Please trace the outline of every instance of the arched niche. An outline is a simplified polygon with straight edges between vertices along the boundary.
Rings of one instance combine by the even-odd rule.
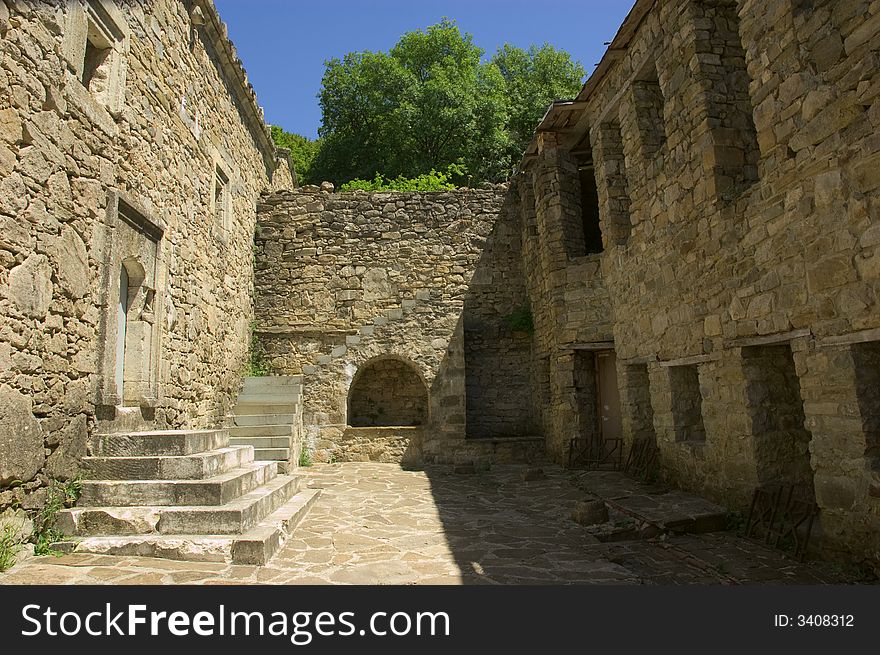
[[[427,424],[429,416],[429,404],[428,389],[420,373],[412,363],[402,358],[391,356],[382,356],[369,361],[362,365],[353,378],[348,395],[348,424],[352,427],[417,426]]]

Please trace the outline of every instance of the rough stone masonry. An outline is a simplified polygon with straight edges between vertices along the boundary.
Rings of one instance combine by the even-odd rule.
[[[217,427],[238,389],[247,348],[253,278],[251,251],[259,192],[292,181],[285,159],[278,160],[252,90],[211,2],[112,2],[108,0],[40,2],[0,1],[0,395],[0,508],[19,504],[26,509],[42,505],[49,480],[75,477],[91,433],[146,427]]]
[[[849,560],[880,561],[880,174],[880,0],[638,0],[577,99],[554,103],[538,127],[515,174],[507,185],[436,193],[334,193],[331,186],[296,189],[288,165],[272,145],[252,90],[209,0],[35,2],[1,0],[0,19],[0,506],[40,507],[49,479],[74,476],[92,434],[148,428],[220,428],[240,388],[252,320],[275,373],[301,376],[304,445],[318,460],[451,461],[472,472],[494,461],[554,459],[565,464],[579,442],[631,445],[638,438],[657,446],[662,477],[743,511],[758,485],[789,484],[818,507],[821,545]]]

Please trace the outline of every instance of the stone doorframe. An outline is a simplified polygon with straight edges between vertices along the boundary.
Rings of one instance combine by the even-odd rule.
[[[162,220],[150,214],[141,204],[116,190],[111,190],[108,195],[100,254],[100,283],[98,300],[101,313],[98,331],[98,348],[96,373],[95,402],[98,409],[104,411],[127,406],[155,409],[161,396],[159,381],[162,334],[163,301],[166,287],[166,269],[162,244],[166,226]],[[126,355],[126,366],[137,365],[140,371],[124,383],[124,394],[120,395],[116,382],[117,356],[117,307],[119,302],[120,274],[124,265],[131,275],[132,268],[139,270],[137,288],[129,291],[129,302],[141,341],[138,352]]]

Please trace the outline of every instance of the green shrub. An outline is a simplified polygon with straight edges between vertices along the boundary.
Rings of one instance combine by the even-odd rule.
[[[303,447],[300,453],[299,460],[299,466],[304,467],[308,467],[312,465],[311,453],[307,447]]]
[[[422,174],[412,178],[408,178],[401,175],[393,179],[387,179],[378,172],[372,180],[354,179],[340,186],[339,191],[350,191],[361,190],[371,192],[396,191],[443,191],[455,189],[456,185],[451,180],[454,175],[461,175],[462,168],[452,164],[445,172],[439,172],[433,169],[428,173]]]
[[[266,355],[265,349],[260,341],[256,332],[256,323],[252,322],[250,326],[250,340],[248,358],[244,373],[244,377],[259,377],[271,375],[271,364]]]
[[[7,571],[15,562],[16,555],[21,547],[16,538],[15,529],[8,524],[0,535],[0,572]]]
[[[34,555],[60,555],[61,553],[52,549],[50,545],[64,539],[65,535],[55,527],[57,515],[60,510],[71,507],[75,504],[81,494],[82,484],[78,477],[66,482],[54,481],[48,490],[46,503],[37,513],[34,519],[34,529],[31,539],[34,544]]]
[[[510,331],[515,332],[523,332],[531,334],[534,333],[534,324],[532,312],[528,303],[527,302],[502,318]]]

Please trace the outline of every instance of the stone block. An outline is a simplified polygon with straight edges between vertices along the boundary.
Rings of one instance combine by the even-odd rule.
[[[524,482],[537,481],[546,479],[546,475],[543,468],[537,467],[530,467],[522,472],[521,477]]]
[[[0,389],[0,456],[0,484],[8,485],[16,481],[25,482],[32,480],[43,467],[45,460],[42,429],[32,412],[32,399],[9,386],[3,385]]]
[[[582,525],[587,526],[604,523],[609,520],[607,508],[603,500],[591,500],[589,501],[578,501],[573,510],[571,516],[572,520]]]

